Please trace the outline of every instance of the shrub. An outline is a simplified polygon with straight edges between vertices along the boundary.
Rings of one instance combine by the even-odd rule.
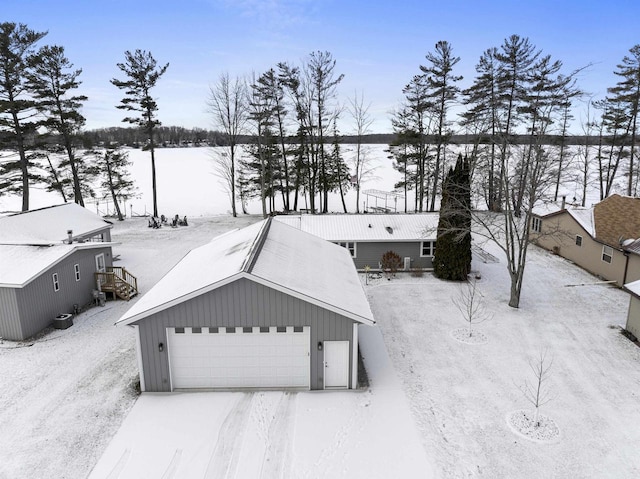
[[[382,268],[386,273],[391,275],[395,275],[402,265],[402,260],[400,256],[396,253],[392,251],[388,251],[382,255],[381,262]]]

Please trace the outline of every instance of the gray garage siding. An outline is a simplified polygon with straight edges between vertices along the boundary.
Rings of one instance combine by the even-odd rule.
[[[23,338],[19,312],[16,296],[16,288],[0,288],[0,337],[7,339],[21,339]]]
[[[421,249],[421,242],[356,242],[356,255],[354,262],[357,269],[361,270],[368,266],[373,269],[378,269],[383,254],[390,250],[395,252],[401,257],[404,262],[404,257],[411,257],[411,267],[429,269],[433,268],[432,261],[432,257],[420,257]]]
[[[353,320],[249,280],[241,279],[234,282],[143,319],[134,324],[139,324],[141,351],[146,391],[155,392],[163,392],[170,391],[169,371],[166,329],[170,327],[227,327],[310,326],[310,348],[311,358],[310,389],[323,389],[324,364],[322,353],[317,347],[318,342],[330,340],[350,340],[349,368],[350,384],[353,367]],[[159,342],[165,345],[163,353],[159,351]]]
[[[104,252],[106,266],[112,266],[111,247],[78,250],[51,268],[46,271],[22,288],[16,289],[16,298],[22,326],[22,336],[8,339],[25,339],[39,332],[50,324],[57,315],[73,312],[73,304],[84,306],[92,301],[92,291],[96,289],[95,276],[95,256]],[[54,291],[52,277],[53,273],[58,273],[60,288],[58,292]],[[80,264],[80,281],[76,282],[74,264]]]

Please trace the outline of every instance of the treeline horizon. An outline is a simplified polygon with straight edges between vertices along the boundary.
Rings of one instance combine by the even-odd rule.
[[[229,146],[228,137],[224,132],[196,127],[191,128],[172,126],[158,126],[155,131],[157,147],[178,146]],[[145,132],[140,128],[118,127],[105,127],[82,131],[78,136],[78,145],[86,149],[113,144],[131,147],[142,147],[147,140]],[[539,137],[539,144],[556,146],[562,144],[569,146],[597,145],[599,141],[604,141],[610,145],[630,145],[630,138],[613,137],[593,135],[592,136],[567,134],[563,135],[544,135]],[[342,144],[353,144],[359,142],[367,144],[392,144],[398,140],[399,135],[394,133],[371,133],[362,135],[358,141],[358,135],[337,135],[338,142]],[[489,135],[454,134],[449,137],[449,145],[491,144],[497,140],[497,136],[493,138]],[[510,144],[526,144],[530,139],[530,135],[520,134],[515,134],[510,136]],[[239,143],[251,144],[255,142],[256,135],[241,135],[237,138]],[[436,141],[436,135],[424,135],[426,143]],[[293,135],[286,139],[288,143],[295,143],[297,138]],[[333,143],[334,137],[330,135],[328,139]],[[51,139],[56,142],[56,137]]]

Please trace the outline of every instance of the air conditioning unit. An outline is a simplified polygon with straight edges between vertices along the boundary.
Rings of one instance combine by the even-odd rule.
[[[73,325],[73,315],[71,314],[64,314],[57,316],[53,321],[53,327],[56,329],[66,329]]]

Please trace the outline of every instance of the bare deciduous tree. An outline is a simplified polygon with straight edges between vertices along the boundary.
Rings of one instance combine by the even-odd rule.
[[[376,168],[371,166],[371,160],[368,149],[363,143],[365,134],[370,133],[370,128],[374,120],[369,113],[370,103],[365,105],[363,93],[359,97],[356,91],[353,98],[349,99],[349,106],[348,110],[355,124],[355,134],[356,138],[355,153],[352,162],[353,171],[352,182],[356,191],[356,213],[360,213],[359,207],[361,184],[373,176],[373,172]]]
[[[231,79],[228,73],[222,73],[214,85],[210,86],[210,92],[207,104],[215,126],[221,129],[226,136],[228,155],[224,158],[221,154],[217,158],[224,161],[222,165],[218,164],[224,170],[224,174],[219,175],[226,183],[230,197],[233,217],[237,216],[235,200],[236,194],[236,155],[239,144],[239,137],[243,134],[247,118],[247,89],[246,82],[240,78]],[[218,167],[216,167],[217,172],[221,173]]]
[[[472,325],[481,323],[489,319],[493,316],[486,308],[482,293],[477,289],[477,280],[472,280],[463,285],[460,290],[458,297],[453,297],[452,301],[461,313],[464,319],[468,324],[469,337],[472,337]]]
[[[550,372],[553,365],[553,358],[548,358],[546,349],[535,359],[529,361],[530,368],[534,375],[534,381],[525,380],[520,389],[526,399],[535,409],[534,426],[540,427],[539,412],[540,407],[553,400],[554,396],[548,387],[547,381],[550,375]]]

